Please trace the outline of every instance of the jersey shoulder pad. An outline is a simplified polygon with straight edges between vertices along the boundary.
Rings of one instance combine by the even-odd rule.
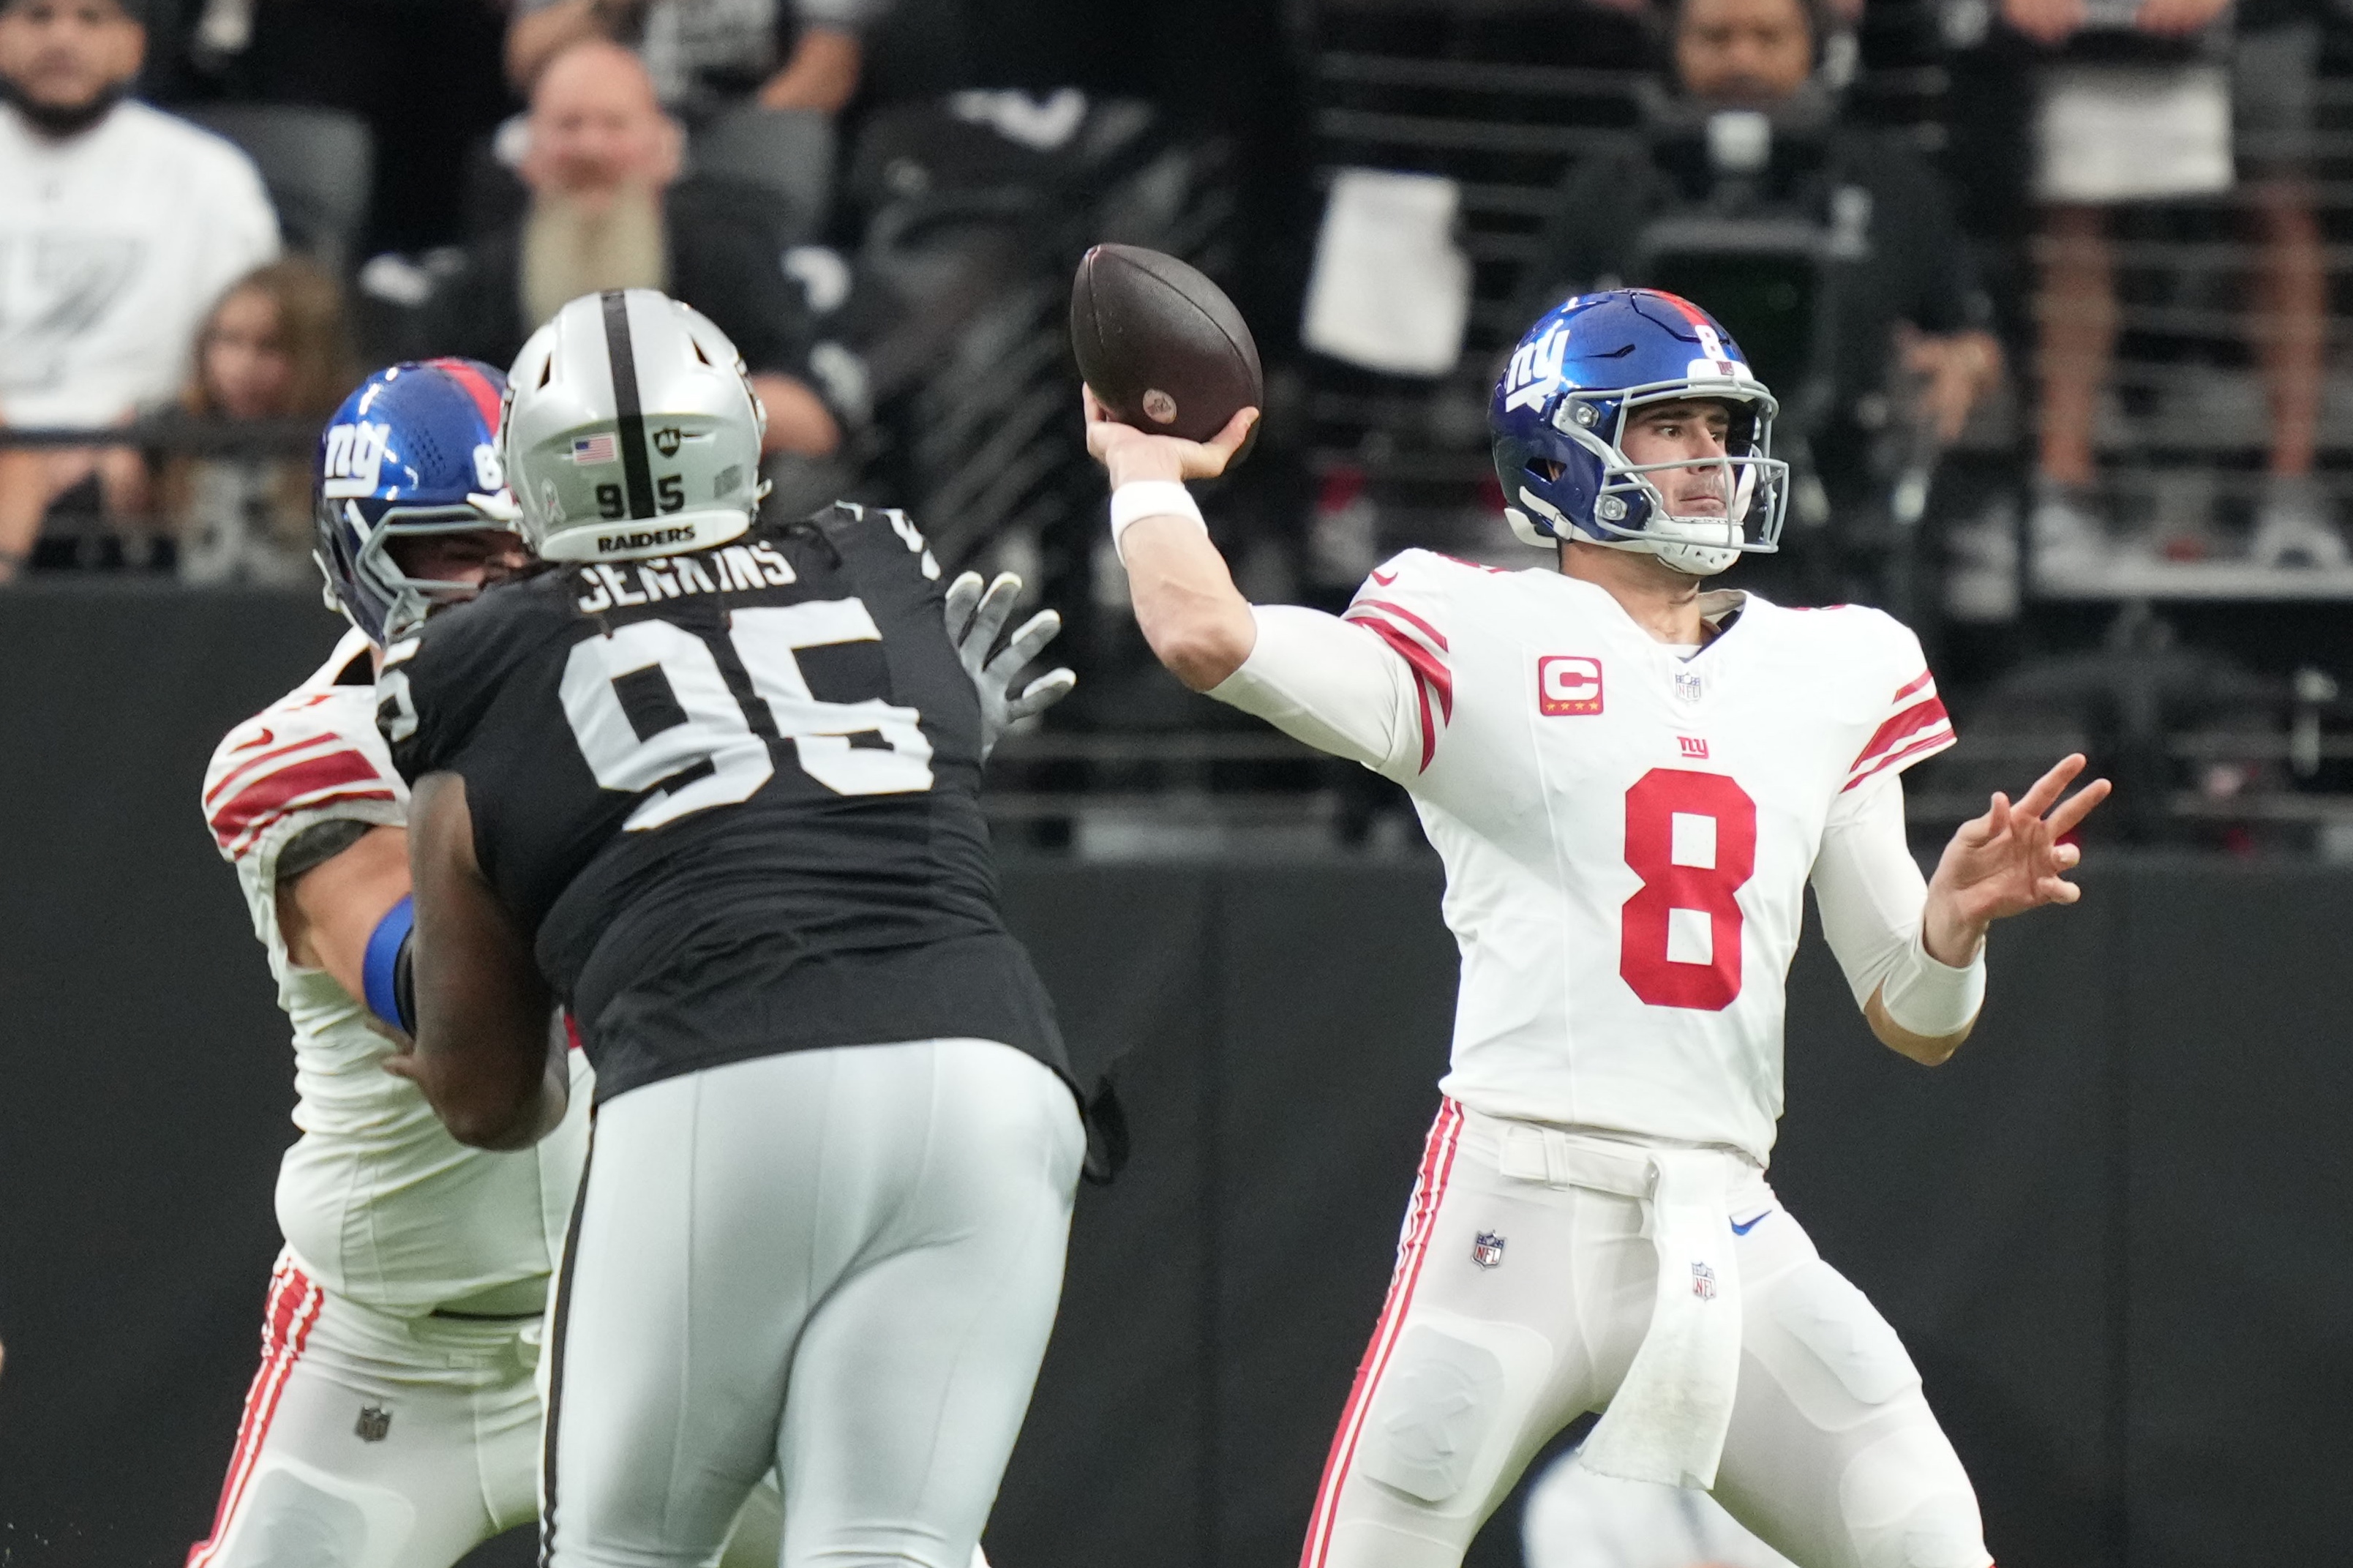
[[[403,792],[374,729],[374,692],[367,686],[299,689],[232,730],[216,751],[207,768],[202,799],[206,817],[222,854],[234,861],[247,856],[277,824],[308,814],[395,816]]]
[[[1439,732],[1451,720],[1454,692],[1452,632],[1459,632],[1453,609],[1456,592],[1464,585],[1464,575],[1482,569],[1423,550],[1412,548],[1373,569],[1344,613],[1343,618],[1373,633],[1412,669],[1423,714],[1423,766],[1428,766]]]
[[[1956,743],[1957,735],[1915,632],[1883,611],[1866,606],[1842,605],[1814,613],[1832,640],[1823,656],[1859,688],[1854,698],[1870,727],[1841,788],[1848,791],[1889,770],[1901,771]]]
[[[552,570],[492,587],[474,599],[437,612],[417,632],[387,647],[375,688],[375,717],[391,759],[405,780],[437,770],[495,698],[505,676],[534,648],[570,629],[579,619],[567,574]]]
[[[941,568],[923,534],[913,520],[901,509],[874,507],[840,500],[810,519],[833,539],[862,544],[881,543],[887,553],[893,543],[927,581],[936,582],[942,575]]]
[[[1372,569],[1355,595],[1344,616],[1354,620],[1361,616],[1384,616],[1412,629],[1415,634],[1443,652],[1447,642],[1446,628],[1442,626],[1459,595],[1480,568],[1419,548],[1405,551]]]

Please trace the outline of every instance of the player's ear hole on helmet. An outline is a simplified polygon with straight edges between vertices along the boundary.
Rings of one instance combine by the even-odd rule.
[[[1557,481],[1566,471],[1566,464],[1560,460],[1541,457],[1531,459],[1529,467],[1548,481]]]

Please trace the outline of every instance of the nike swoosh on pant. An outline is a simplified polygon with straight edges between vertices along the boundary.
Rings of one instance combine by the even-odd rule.
[[[1736,1236],[1745,1236],[1759,1223],[1775,1211],[1769,1210],[1760,1212],[1745,1222],[1732,1222],[1731,1228]]]

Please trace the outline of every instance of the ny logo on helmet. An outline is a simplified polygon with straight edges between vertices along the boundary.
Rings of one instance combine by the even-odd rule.
[[[326,499],[358,499],[370,497],[377,487],[391,430],[389,425],[364,422],[333,425],[327,432],[324,455],[322,494]]]
[[[1557,381],[1566,351],[1568,330],[1566,325],[1556,325],[1535,343],[1523,343],[1513,355],[1506,374],[1506,410],[1539,406]]]

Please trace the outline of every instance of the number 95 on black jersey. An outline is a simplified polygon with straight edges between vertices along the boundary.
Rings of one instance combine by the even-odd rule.
[[[777,1051],[943,1037],[997,1038],[1068,1074],[1050,1005],[1021,947],[1004,929],[981,806],[979,702],[946,635],[938,568],[903,516],[843,504],[796,523],[758,525],[736,542],[682,556],[559,567],[488,590],[388,650],[378,683],[379,721],[405,778],[451,771],[464,778],[478,858],[492,885],[533,936],[542,970],[574,1013],[598,1073],[599,1099],[678,1073]]]

